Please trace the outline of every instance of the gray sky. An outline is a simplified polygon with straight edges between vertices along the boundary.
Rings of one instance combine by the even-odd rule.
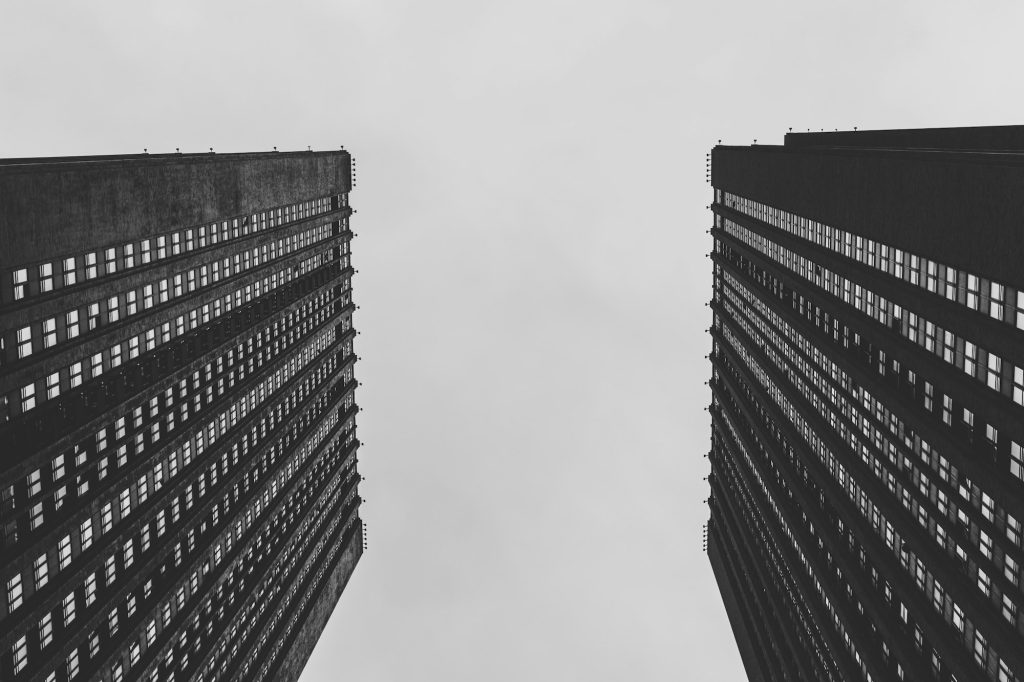
[[[711,571],[701,546],[710,426],[705,414],[710,286],[704,155],[714,143],[780,143],[785,130],[1020,124],[1023,6],[1015,2],[855,2],[471,1],[119,2],[6,1],[0,4],[0,157],[170,151],[348,148],[357,157],[358,185],[353,195],[358,329],[363,485],[369,546],[301,681],[739,680],[743,673]]]

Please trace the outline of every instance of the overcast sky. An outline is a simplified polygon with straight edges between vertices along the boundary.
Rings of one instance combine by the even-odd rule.
[[[359,355],[361,463],[369,546],[303,675],[302,682],[741,680],[741,665],[701,540],[710,427],[706,412],[710,273],[705,155],[713,144],[781,143],[785,130],[911,127],[1021,123],[1022,5],[1016,2],[895,2],[437,1],[62,2],[7,0],[0,3],[0,157],[150,152],[348,148],[357,159],[354,261]]]

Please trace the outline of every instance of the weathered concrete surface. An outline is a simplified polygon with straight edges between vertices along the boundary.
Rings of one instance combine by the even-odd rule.
[[[262,209],[290,203],[297,197],[320,197],[348,192],[351,186],[350,155],[345,151],[276,153],[143,155],[49,159],[0,159],[0,269],[78,253]]]
[[[362,553],[363,534],[361,525],[357,520],[357,530],[342,553],[335,568],[323,584],[320,595],[308,613],[292,646],[277,669],[275,679],[281,682],[297,682],[331,615]],[[325,646],[330,646],[330,642],[325,642]]]

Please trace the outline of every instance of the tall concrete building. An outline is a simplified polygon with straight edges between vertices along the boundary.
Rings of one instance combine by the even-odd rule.
[[[1021,590],[1024,533],[1024,126],[1009,127],[788,134],[783,146],[717,147],[712,152],[714,199],[711,493],[708,552],[750,680],[1024,680],[1024,595]]]
[[[296,680],[363,550],[357,486],[349,204],[351,158],[343,152],[187,154],[0,160],[0,567],[0,679],[16,681],[119,680]]]

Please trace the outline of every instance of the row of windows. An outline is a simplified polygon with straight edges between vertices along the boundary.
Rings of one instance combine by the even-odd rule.
[[[798,409],[793,406],[782,391],[727,326],[721,330],[722,334],[771,398],[783,412],[840,485],[858,510],[872,525],[883,541],[887,535],[880,530],[892,528],[878,507],[853,476],[849,475],[844,466],[820,436],[817,430],[808,423]],[[936,584],[933,575],[926,569],[923,562],[901,542],[892,544],[890,548],[899,559],[901,564],[927,599],[931,597],[929,586]],[[987,666],[987,655],[991,654],[998,662],[998,655],[985,646],[986,659],[977,661],[983,669]],[[959,608],[954,602],[953,607]]]
[[[336,536],[338,527],[342,522],[348,528],[356,519],[354,510],[350,515],[335,515],[327,529],[321,529],[321,524],[329,517],[328,510],[336,503],[325,494],[318,506],[304,517],[293,535],[293,540],[247,601],[212,656],[208,658],[204,679],[215,679],[236,661],[238,643],[246,643],[257,632],[255,628],[267,605],[274,599],[278,599],[274,616],[259,628],[260,637],[254,648],[250,648],[242,675],[248,677],[249,662],[259,658],[259,654],[283,613],[296,611],[290,604],[326,543]],[[355,470],[344,465],[331,486],[353,482]],[[353,485],[338,507],[346,507],[355,498],[356,492]],[[312,551],[307,549],[312,538],[319,538]],[[304,561],[302,568],[295,574],[299,559]],[[230,653],[226,650],[229,643],[236,645]],[[341,548],[340,543],[333,543],[336,550]]]
[[[182,494],[174,496],[167,507],[159,511],[155,517],[146,520],[139,537],[143,553],[149,549],[149,537],[154,523],[158,537],[167,528],[172,528],[181,517],[182,501],[186,512],[208,492],[206,482],[209,477],[209,491],[215,490],[220,476],[228,483],[229,468],[226,449],[218,461],[215,455],[207,455],[212,461],[208,468],[200,469],[198,477],[183,488]],[[270,490],[275,497],[284,483],[298,468],[294,465],[313,450],[307,447],[295,449],[292,463],[279,473],[279,477],[272,480],[244,515],[241,511],[236,514],[235,534],[239,537],[253,520],[253,510],[257,518],[270,501]],[[178,471],[179,461],[183,471],[191,460],[193,445],[197,457],[216,440],[219,419],[213,419],[205,429],[200,429],[195,438],[173,454],[167,461],[167,470],[170,478]],[[315,385],[328,380],[334,373],[337,362],[336,356],[330,356],[326,364],[321,365],[319,370],[296,389],[291,398],[286,398],[282,405],[299,405],[298,396],[308,395]],[[268,426],[272,429],[278,420],[277,415],[283,416],[285,412],[279,408],[270,412],[252,432],[254,448],[261,433],[266,435]],[[231,449],[233,465],[247,461],[245,456],[250,449],[249,434],[245,434],[240,443],[236,441]],[[134,536],[125,542],[122,550],[118,550],[108,559],[107,566],[114,566],[113,557],[123,551],[123,565],[127,568],[134,560]],[[100,522],[104,533],[109,532],[113,524],[113,506],[109,503],[101,509]],[[206,532],[208,521],[204,521],[188,532],[188,552],[196,548],[196,537]],[[223,504],[225,519],[230,509],[232,496],[236,502],[239,498],[239,486],[236,482],[232,491],[225,495]],[[121,493],[117,497],[121,513],[126,514],[131,511],[132,497]],[[256,482],[260,466],[258,462],[256,467],[242,479],[247,491],[250,484]],[[212,556],[215,564],[219,561],[222,550],[220,543],[212,543]],[[180,564],[183,549],[181,541],[174,547],[175,565]],[[218,526],[220,505],[214,505],[212,515],[212,526]],[[134,596],[129,595],[127,605],[129,617],[136,611]],[[114,576],[108,567],[106,582],[108,586],[113,582]],[[284,443],[282,439],[271,452],[282,452]],[[145,499],[145,493],[135,495],[135,499],[140,505]],[[203,575],[209,571],[209,562],[204,564]],[[88,606],[89,584],[85,588]],[[11,579],[20,583],[20,574]],[[195,592],[197,586],[193,583],[190,595]],[[265,457],[262,465],[266,471],[267,466]],[[204,444],[204,432],[209,442]],[[239,444],[243,458],[239,459]],[[199,547],[208,546],[200,541]],[[88,536],[91,542],[91,527]],[[232,543],[228,539],[227,548]],[[38,572],[35,577],[38,585]]]
[[[966,513],[954,503],[950,503],[945,492],[913,465],[909,452],[897,447],[871,424],[872,419],[861,411],[859,405],[851,405],[842,394],[831,387],[831,400],[827,402],[820,397],[829,395],[828,382],[808,363],[800,361],[784,339],[766,324],[749,324],[739,308],[730,306],[729,311],[774,363],[788,373],[791,382],[831,424],[833,430],[860,456],[875,475],[890,491],[896,501],[902,503],[910,515],[920,523],[926,533],[933,537],[944,550],[962,556],[961,569],[972,580],[974,571],[969,569],[965,549],[952,538],[957,537],[963,542],[971,542],[971,533],[980,533],[980,547],[985,559],[972,558],[973,566],[983,564],[997,569],[1005,568],[1007,577],[1015,588],[1020,586],[1019,562],[1008,556],[1005,567],[999,565],[999,557],[993,556],[993,537],[969,522]],[[949,536],[934,515],[952,519],[959,517],[968,528],[961,533],[956,527]],[[1003,594],[1004,617],[1015,627],[1017,610],[1016,602]],[[899,472],[890,472],[887,461],[908,471],[918,484],[908,482],[908,486],[896,482]],[[970,501],[970,482],[953,480],[946,484],[949,490],[957,489],[966,500]],[[985,516],[994,522],[995,504],[991,497],[983,495]],[[986,579],[979,587],[987,599],[992,596],[991,583],[983,569],[979,569]],[[784,349],[789,365],[784,362],[762,336],[772,338],[775,345]],[[799,374],[817,387],[821,395],[810,390]],[[924,462],[930,463],[928,445],[924,442]],[[837,412],[843,415],[847,421],[838,423]],[[862,432],[868,442],[859,439],[857,431]],[[887,538],[892,534],[891,527],[887,531]],[[891,426],[897,426],[895,418]],[[947,461],[945,472],[949,472]]]
[[[91,497],[87,495],[91,484],[102,480],[108,475],[112,457],[117,468],[121,469],[142,455],[147,445],[152,446],[159,440],[162,426],[164,433],[170,434],[229,390],[305,338],[333,315],[332,292],[322,292],[300,305],[297,309],[257,330],[217,357],[173,385],[126,409],[124,414],[53,458],[46,471],[41,467],[29,472],[20,491],[13,483],[2,487],[4,516],[13,519],[16,515],[16,501],[22,499],[29,510],[31,531],[44,526],[44,508],[60,510],[71,484],[71,497],[79,507],[89,504]],[[18,541],[13,520],[5,523],[5,540],[9,547]],[[343,332],[351,328],[350,318],[344,317],[341,326]],[[77,475],[65,480],[65,473]]]
[[[17,301],[33,295],[47,293],[57,288],[73,286],[79,282],[93,280],[195,250],[211,247],[264,230],[332,211],[332,197],[322,197],[192,228],[180,230],[134,242],[127,242],[77,256],[71,256],[29,267],[16,269],[11,272],[12,298]],[[346,205],[347,194],[338,197],[341,206]]]
[[[892,328],[903,336],[979,381],[994,391],[1009,398],[1018,405],[1024,406],[1024,367],[1015,366],[997,355],[951,331],[942,327],[870,290],[727,219],[722,226],[725,232],[765,255],[881,323]]]
[[[733,299],[733,313],[742,321],[743,316],[738,309],[751,306],[775,327],[757,321],[753,323],[763,334],[770,337],[777,346],[787,348],[790,342],[816,363],[835,385],[830,387],[822,379],[811,380],[824,396],[831,396],[831,401],[841,406],[841,411],[855,427],[864,430],[869,441],[881,452],[887,452],[890,460],[913,473],[912,478],[915,486],[928,488],[928,476],[913,465],[913,459],[920,459],[939,475],[939,483],[932,482],[934,496],[941,502],[947,493],[958,493],[978,510],[985,521],[972,517],[980,530],[982,541],[986,536],[985,529],[994,530],[1005,520],[1006,537],[1017,547],[1021,547],[1021,523],[997,504],[993,498],[959,474],[956,467],[864,387],[859,385],[831,359],[767,305],[755,296],[730,273],[720,271],[719,275],[730,286],[723,290],[727,296],[739,295],[743,301]],[[1021,444],[1008,439],[1011,466],[1019,468],[1024,451]],[[807,374],[810,365],[791,351],[783,350],[791,363]],[[925,408],[932,412],[934,406],[927,404],[934,392],[931,382],[925,382]],[[986,424],[985,436],[992,441],[998,438],[996,428]],[[816,320],[826,331],[831,329],[827,313]],[[868,363],[884,377],[887,370],[884,364]],[[843,342],[848,344],[848,329],[843,325]],[[914,373],[908,370],[907,376],[911,384],[915,382]],[[843,391],[853,396],[853,404],[845,400]],[[898,449],[885,434],[886,430],[898,445]],[[893,370],[899,371],[899,364],[893,361]],[[829,416],[833,429],[837,428],[836,422]],[[953,404],[944,395],[943,404]],[[860,452],[864,447],[858,444],[855,450]],[[838,330],[833,341],[839,342]]]
[[[17,359],[22,359],[78,337],[83,331],[87,332],[132,316],[153,307],[215,285],[220,281],[282,258],[332,237],[330,224],[323,224],[282,238],[167,277],[103,299],[77,307],[64,313],[18,329],[15,336]]]
[[[184,469],[192,462],[193,450],[199,456],[252,411],[257,410],[272,393],[320,355],[334,340],[334,329],[328,329],[292,356],[287,363],[251,390],[198,430],[195,436],[169,455],[166,462],[157,462],[150,473],[143,473],[135,482],[129,481],[118,491],[111,490],[107,500],[101,503],[99,517],[99,536],[107,535],[129,516],[133,508],[145,504],[151,493],[159,492],[165,481],[172,481],[180,469]],[[35,560],[34,583],[37,592],[48,583],[51,551],[45,551]],[[68,534],[59,540],[57,551],[57,572],[67,569],[72,559],[72,535]],[[80,522],[77,546],[84,552],[93,542],[93,519],[91,515]],[[186,508],[191,507],[192,492],[190,485],[186,490]],[[201,498],[205,491],[205,479],[200,479],[198,490]],[[215,486],[219,477],[214,467],[210,485]],[[159,422],[153,422],[154,433],[159,434]],[[38,479],[38,469],[29,476]],[[9,599],[9,607],[12,611],[14,606]]]
[[[30,530],[45,528],[45,509],[59,510],[67,493],[68,484],[64,481],[65,461],[74,461],[76,487],[72,493],[77,507],[92,503],[88,494],[90,482],[101,481],[109,475],[112,459],[117,468],[127,473],[141,457],[147,446],[154,448],[163,435],[168,435],[210,406],[228,390],[277,356],[290,351],[292,345],[323,324],[331,313],[324,293],[287,317],[271,325],[192,374],[190,387],[189,377],[125,411],[129,417],[121,417],[96,431],[94,442],[91,438],[77,444],[65,454],[59,454],[51,462],[52,468],[45,487],[41,468],[31,471],[25,479],[25,494]],[[266,399],[279,382],[272,386],[263,381],[238,402],[226,409],[218,420],[219,431],[224,432]],[[334,342],[334,328],[329,328],[297,351],[280,368],[291,376],[314,355]],[[15,486],[8,485],[4,490],[7,512],[14,512]],[[154,482],[163,480],[159,464],[154,471]],[[343,349],[347,358],[351,353],[350,339]],[[92,466],[88,464],[90,452],[97,460]],[[346,379],[351,377],[351,368],[347,368]]]
[[[849,633],[848,626],[853,626],[850,614],[863,614],[863,607],[839,569],[828,576],[832,582],[838,583],[840,594],[844,589],[857,610],[844,613],[840,613],[835,602],[826,591],[821,579],[825,576],[818,575],[805,553],[801,542],[797,540],[793,526],[783,516],[777,500],[769,491],[727,412],[721,411],[716,414],[730,433],[734,443],[746,462],[746,470],[753,476],[760,488],[761,495],[779,522],[776,527],[788,540],[811,584],[815,587],[821,604],[828,612],[833,626],[854,660],[858,664],[864,679],[869,681],[873,679],[868,670],[866,658],[861,654],[854,640]],[[758,528],[761,547],[777,551],[776,539],[765,532],[766,521],[752,508],[752,495],[739,474],[733,457],[726,459],[725,468],[731,474],[730,481],[746,490],[746,494],[729,498],[740,500],[746,510],[748,528]],[[779,558],[778,577],[787,577],[793,573],[793,567]],[[804,527],[800,530],[815,539],[818,535],[813,526],[804,516]],[[826,557],[831,565],[833,557],[827,552]],[[866,626],[862,632],[871,632]],[[755,441],[757,434],[751,434]]]
[[[179,315],[173,321],[169,320],[113,345],[108,350],[93,354],[22,387],[16,397],[22,414],[32,410],[39,401],[56,399],[62,393],[76,388],[86,381],[120,366],[123,361],[135,359],[140,355],[204,325],[230,311],[268,294],[293,280],[330,262],[333,255],[329,250],[305,259],[294,268],[287,267],[214,300],[190,310],[188,314]]]
[[[883,272],[921,287],[974,310],[983,312],[994,318],[1024,330],[1024,292],[978,276],[825,224],[717,189],[719,202],[728,207]]]
[[[293,552],[302,551],[319,528],[319,517],[315,526],[310,524],[310,518],[316,518],[324,505],[337,501],[343,479],[330,475],[332,471],[347,470],[354,462],[354,453],[349,455],[341,466],[336,466],[344,451],[340,445],[353,442],[350,420],[345,426],[346,430],[335,436],[310,464],[307,472],[286,491],[287,484],[330,431],[334,430],[338,422],[336,411],[325,422],[327,428],[320,428],[315,436],[276,475],[252,508],[229,529],[223,543],[230,549],[233,538],[240,540],[243,530],[243,524],[261,526],[260,535],[243,550],[238,551],[239,560],[217,581],[216,589],[208,592],[202,602],[194,606],[192,619],[178,630],[177,647],[173,640],[165,641],[162,656],[158,651],[151,658],[148,680],[174,679],[176,654],[178,671],[186,672],[190,666],[189,655],[182,653],[188,648],[197,658],[204,647],[223,652],[227,641],[222,637],[219,644],[211,647],[214,626],[223,625],[223,631],[237,632],[238,624],[250,618],[249,609],[238,609],[230,620],[231,630],[225,620],[227,610],[240,600],[263,610],[273,595],[267,592],[266,587],[280,588],[279,572],[273,566],[266,574],[256,569],[270,561],[279,567]],[[276,507],[274,515],[262,525],[258,521],[260,513]],[[307,508],[310,500],[316,499],[315,492],[327,484],[313,508]],[[271,504],[271,499],[280,493],[285,506]],[[220,553],[221,542],[214,539],[213,557]],[[276,547],[280,542],[293,538],[298,540],[282,548]],[[146,680],[147,672],[137,671],[137,678]],[[261,580],[262,586],[252,584],[255,579]],[[231,641],[238,647],[239,641],[232,637]]]

